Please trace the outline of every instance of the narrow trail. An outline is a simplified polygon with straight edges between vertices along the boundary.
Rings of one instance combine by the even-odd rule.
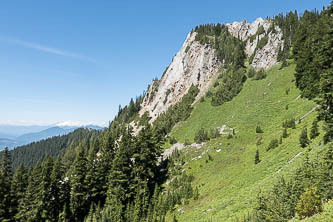
[[[313,112],[318,108],[319,108],[320,105],[318,105],[313,108],[308,112],[297,120],[296,119],[296,124],[297,124],[302,120],[307,117],[307,116]]]
[[[297,120],[296,121],[295,120],[296,124],[300,123],[300,121],[307,117],[309,115],[313,112],[318,108],[319,108],[320,105],[316,105],[318,106],[313,107],[310,111],[305,114]],[[289,160],[287,164],[289,164],[293,162],[296,158],[302,154],[302,152],[299,152],[299,153],[294,156],[294,157]],[[280,171],[284,169],[284,167],[280,168],[276,173],[280,173]]]
[[[297,154],[292,158],[288,161],[288,164],[292,163],[294,160],[302,154],[302,152],[300,152]],[[284,169],[284,167],[280,168],[276,173],[280,173],[280,171]]]

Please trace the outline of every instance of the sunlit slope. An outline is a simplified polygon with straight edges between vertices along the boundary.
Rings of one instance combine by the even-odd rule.
[[[257,194],[261,190],[269,189],[280,176],[291,174],[298,165],[307,149],[301,148],[299,144],[299,138],[302,128],[306,126],[310,129],[312,122],[316,116],[316,112],[308,113],[316,106],[315,102],[299,98],[300,91],[295,87],[294,78],[295,65],[279,70],[279,66],[274,67],[267,72],[267,77],[262,80],[247,79],[241,92],[231,101],[217,107],[211,106],[209,97],[203,102],[197,102],[189,119],[176,126],[170,134],[183,143],[187,139],[193,142],[194,135],[201,127],[208,129],[225,125],[234,128],[237,134],[230,139],[225,136],[209,141],[201,148],[186,148],[187,163],[184,167],[185,171],[195,177],[194,185],[199,187],[200,196],[198,200],[193,200],[186,206],[176,206],[175,211],[178,221],[232,221],[244,215],[253,208]],[[289,137],[284,139],[282,143],[276,149],[265,151],[271,139],[279,139],[282,134],[282,121],[292,118],[297,119],[309,113],[300,123],[296,125],[296,129],[288,129]],[[319,146],[321,135],[309,145],[312,149],[310,154],[314,157],[321,147]],[[254,159],[257,147],[259,150],[261,162],[255,166]],[[260,134],[256,134],[255,129],[258,124],[264,132]],[[257,146],[256,141],[261,135],[263,144]],[[191,159],[202,155],[202,158],[195,160]],[[218,153],[216,149],[222,149]],[[208,150],[208,154],[202,153]],[[212,160],[207,156],[210,155]]]

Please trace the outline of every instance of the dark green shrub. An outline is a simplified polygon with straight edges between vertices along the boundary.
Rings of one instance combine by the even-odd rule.
[[[171,145],[178,143],[177,142],[176,138],[174,137],[170,137],[169,142]]]
[[[190,47],[191,46],[187,46],[185,50],[185,54],[186,53],[189,51]]]
[[[283,59],[282,63],[279,69],[280,70],[284,69],[283,68],[288,66],[289,65],[286,59]]]
[[[144,126],[148,125],[149,122],[151,118],[149,117],[149,113],[147,110],[141,117],[139,121],[139,125]]]
[[[296,211],[301,218],[302,219],[306,217],[309,217],[313,215],[322,211],[322,202],[320,196],[320,192],[319,192],[317,187],[310,187],[305,190],[305,191],[300,197],[300,198],[296,206]]]
[[[256,35],[260,35],[265,33],[265,30],[262,24],[258,29],[256,33]]]
[[[263,37],[262,37],[257,44],[256,48],[259,49],[263,48],[268,42],[268,36],[267,35]]]
[[[272,139],[269,144],[267,148],[265,149],[268,151],[271,149],[275,149],[277,146],[278,148],[279,142],[277,139]]]
[[[251,66],[249,69],[247,74],[248,78],[253,78],[256,74],[256,70]]]
[[[209,134],[209,138],[212,139],[219,137],[220,135],[219,129],[215,128],[211,128],[213,129],[210,129]]]
[[[212,96],[212,100],[211,103],[213,106],[217,106],[221,105],[226,102],[230,101],[241,91],[244,81],[246,81],[246,77],[244,74],[244,70],[242,69],[238,69],[236,70],[232,67],[227,70],[227,72],[223,75],[222,82],[219,86],[216,91]]]
[[[259,152],[259,151],[257,148],[255,156],[255,162],[254,160],[255,164],[256,164],[260,163],[261,159],[260,161]]]
[[[194,30],[197,34],[195,40],[200,42],[202,44],[210,44],[214,47],[216,56],[219,61],[224,61],[224,65],[228,66],[229,65],[233,65],[238,68],[244,67],[244,61],[246,57],[244,50],[244,43],[236,37],[232,36],[228,30],[227,26],[219,24],[208,24],[197,26]]]
[[[213,95],[211,91],[209,89],[206,94],[207,99],[208,98],[212,96]]]
[[[176,104],[169,107],[167,111],[159,115],[157,119],[154,121],[153,126],[160,134],[164,136],[168,134],[176,123],[186,120],[190,115],[193,109],[192,104],[195,100],[196,97],[199,92],[199,90],[197,86],[192,85],[188,91],[186,95],[184,95],[180,102],[176,103]]]
[[[253,35],[251,35],[249,39],[250,39],[250,43],[252,43],[257,37],[257,35],[255,34]]]
[[[191,145],[191,143],[189,139],[185,139],[184,145],[186,146]]]
[[[313,139],[317,137],[318,136],[319,136],[318,124],[318,120],[316,119],[315,119],[312,124],[311,130],[310,133],[310,139]]]
[[[255,80],[260,80],[266,78],[267,74],[266,76],[266,73],[264,69],[259,69],[261,70],[257,71],[254,77]]]
[[[291,118],[291,119],[284,121],[282,125],[283,128],[290,128],[295,129],[296,127],[295,118]]]
[[[263,133],[263,131],[259,125],[257,125],[256,128],[256,133]]]
[[[209,140],[208,133],[204,130],[206,129],[202,128],[200,130],[196,132],[194,139],[195,142],[197,143],[201,143],[206,141]]]
[[[310,142],[308,138],[307,131],[307,129],[308,128],[304,127],[301,133],[299,140],[300,144],[302,148],[306,147]]]
[[[288,95],[290,91],[290,88],[286,89],[285,93],[287,94],[285,95]]]
[[[255,54],[255,52],[252,54],[251,55],[249,58],[249,64],[252,64]]]

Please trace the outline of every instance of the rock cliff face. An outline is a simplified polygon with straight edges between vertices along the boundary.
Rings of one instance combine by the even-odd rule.
[[[147,111],[148,111],[153,122],[159,114],[166,111],[169,106],[179,102],[181,98],[185,95],[192,84],[199,87],[201,95],[208,88],[213,75],[216,73],[220,64],[215,56],[215,50],[208,45],[201,45],[199,42],[195,41],[196,32],[191,32],[187,37],[180,51],[177,53],[172,62],[163,75],[160,80],[153,81],[145,95],[144,100],[141,106],[140,115],[142,115]]]
[[[282,33],[281,29],[277,26],[273,26],[271,21],[258,18],[253,23],[249,23],[245,20],[241,22],[235,22],[231,24],[227,24],[228,30],[233,36],[245,41],[246,45],[245,51],[248,57],[254,56],[251,65],[256,68],[262,68],[266,69],[276,64],[277,62],[277,57],[280,47],[283,47]],[[263,38],[267,38],[267,43],[261,48],[257,48],[258,44]]]
[[[154,80],[148,89],[141,105],[140,116],[148,112],[152,122],[162,113],[166,111],[170,106],[180,101],[183,96],[187,93],[192,84],[197,86],[200,90],[198,97],[199,98],[207,91],[211,83],[216,79],[218,70],[221,64],[217,59],[215,55],[215,50],[209,44],[203,45],[195,40],[196,32],[191,32],[187,37],[182,47],[162,76],[160,80]],[[229,32],[234,36],[240,39],[246,43],[246,53],[248,57],[252,57],[252,61],[251,65],[256,68],[268,68],[277,63],[277,57],[279,49],[283,44],[282,35],[280,28],[272,25],[271,21],[259,18],[251,24],[246,21],[232,23],[227,25]]]

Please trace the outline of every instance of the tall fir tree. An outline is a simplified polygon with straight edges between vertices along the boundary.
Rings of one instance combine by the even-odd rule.
[[[14,219],[15,216],[18,212],[18,207],[19,203],[23,200],[27,186],[28,186],[28,170],[22,165],[20,165],[16,170],[14,175],[13,178],[11,186],[11,215]]]
[[[40,188],[39,203],[41,211],[41,219],[44,221],[50,221],[53,219],[51,213],[54,207],[51,201],[54,197],[54,195],[52,192],[52,186],[51,175],[53,168],[54,163],[53,159],[49,156],[47,156],[44,161],[42,165],[42,174]]]
[[[12,200],[11,193],[12,172],[11,165],[11,159],[8,148],[6,147],[2,153],[1,165],[0,172],[0,221],[9,221],[12,219],[11,210],[11,198]]]
[[[107,183],[107,178],[108,172],[104,167],[103,161],[101,155],[102,155],[99,151],[100,144],[98,139],[94,138],[88,154],[87,171],[88,169],[85,180],[87,185],[88,197],[88,202],[93,203],[96,205],[101,204],[103,206],[106,198],[106,188],[104,184]]]
[[[307,129],[308,128],[304,127],[299,138],[299,141],[302,148],[306,147],[309,143],[309,141],[307,133]]]
[[[109,187],[107,193],[107,204],[111,209],[114,208],[118,211],[120,210],[123,211],[128,202],[129,201],[133,200],[135,193],[134,186],[132,186],[133,174],[133,167],[134,161],[132,158],[133,150],[134,146],[134,142],[131,129],[126,129],[123,133],[119,140],[119,145],[116,152],[110,172],[109,179]],[[121,204],[121,209],[117,209],[119,207],[114,205],[119,201]]]
[[[318,120],[314,120],[312,124],[311,130],[310,133],[310,139],[313,139],[317,137],[318,136],[319,136],[318,124]]]
[[[51,175],[51,186],[50,188],[52,196],[50,200],[52,206],[52,210],[51,208],[49,213],[53,219],[53,220],[59,217],[60,213],[63,211],[65,204],[69,205],[70,187],[68,177],[65,176],[66,171],[64,167],[64,165],[61,158],[60,157],[55,161]]]
[[[19,202],[19,211],[17,215],[15,217],[16,220],[21,221],[41,221],[41,211],[40,204],[39,200],[41,199],[40,196],[41,192],[40,191],[40,186],[42,179],[42,166],[40,162],[37,162],[37,163],[33,169],[29,177],[28,184],[24,198]]]
[[[320,114],[320,118],[324,120],[324,129],[326,132],[324,136],[324,142],[327,143],[333,140],[333,55],[333,23],[332,19],[333,13],[333,1],[327,10],[322,13],[324,13],[323,20],[324,18],[324,23],[323,27],[326,31],[325,35],[323,36],[323,40],[320,45],[319,50],[319,54],[318,58],[320,66],[321,66],[322,70],[320,77],[320,88],[321,98],[322,98],[320,103],[321,107]]]
[[[135,150],[133,155],[134,163],[134,169],[133,169],[135,184],[140,187],[145,186],[147,182],[152,193],[155,186],[156,179],[158,172],[158,159],[161,154],[161,143],[160,138],[154,132],[152,128],[149,125],[142,129],[136,138],[135,145]]]
[[[87,160],[85,156],[84,145],[80,144],[79,149],[71,170],[70,183],[71,188],[70,197],[70,209],[72,213],[74,221],[82,221],[85,216],[89,211],[90,204],[88,203],[87,196],[87,186],[85,178],[87,169]]]

